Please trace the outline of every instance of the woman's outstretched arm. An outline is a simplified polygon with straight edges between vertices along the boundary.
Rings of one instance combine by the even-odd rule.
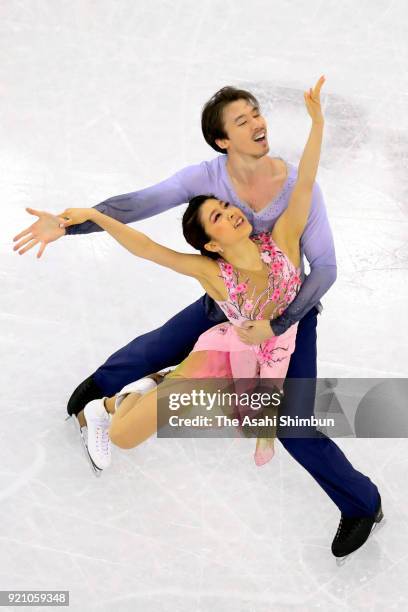
[[[318,81],[314,89],[304,94],[307,110],[312,119],[312,126],[299,165],[297,179],[286,209],[275,223],[272,233],[273,239],[291,249],[295,246],[299,251],[299,241],[307,222],[312,199],[312,192],[319,163],[324,124],[320,101],[320,90],[325,80],[322,75]]]
[[[72,224],[81,223],[88,220],[95,223],[110,234],[116,241],[133,254],[141,258],[146,259],[185,275],[194,277],[198,279],[207,279],[214,274],[214,269],[219,269],[213,260],[202,255],[183,253],[175,251],[153,241],[146,235],[92,208],[87,209],[73,208],[64,210],[64,216],[68,217]]]

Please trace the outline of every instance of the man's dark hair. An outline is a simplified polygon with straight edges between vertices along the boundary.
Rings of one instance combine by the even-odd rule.
[[[205,249],[204,245],[210,241],[211,239],[205,231],[200,218],[200,208],[205,201],[209,199],[217,199],[214,195],[199,195],[194,197],[190,200],[182,219],[182,224],[183,234],[187,242],[196,249],[200,251],[202,255],[206,256],[213,259],[218,259],[219,257],[218,253],[212,252]]]
[[[219,90],[207,101],[202,110],[201,125],[204,138],[211,147],[218,152],[226,154],[226,150],[219,147],[214,140],[219,139],[223,139],[228,137],[225,131],[224,126],[223,111],[226,105],[232,102],[243,99],[246,100],[255,107],[259,108],[259,103],[253,94],[247,91],[230,86],[225,86]]]

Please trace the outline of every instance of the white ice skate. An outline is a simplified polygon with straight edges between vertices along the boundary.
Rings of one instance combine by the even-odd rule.
[[[90,458],[97,469],[102,470],[106,469],[111,464],[111,443],[108,432],[111,418],[104,406],[104,399],[97,399],[88,403],[84,409],[84,415],[87,425],[87,448]]]
[[[87,459],[93,472],[96,476],[100,476],[104,468],[110,464],[110,442],[108,433],[108,429],[110,424],[110,415],[105,411],[104,398],[94,400],[90,402],[85,406],[84,415],[86,415],[86,408],[89,406],[86,419],[86,425],[81,426],[76,414],[66,417],[66,421],[71,417],[80,435],[81,442]]]
[[[96,476],[100,476],[103,470],[107,468],[111,462],[111,443],[108,432],[111,419],[104,406],[104,401],[106,398],[93,400],[84,407],[84,414],[87,425],[83,427],[80,426],[78,419],[76,415],[68,415],[65,420],[67,420],[72,417],[78,429],[87,458],[93,471]],[[157,382],[149,377],[144,377],[125,386],[117,395],[115,401],[115,412],[128,394],[133,393],[145,394],[156,387],[170,370],[158,372]]]
[[[93,472],[97,477],[100,476],[103,470],[97,467],[93,461],[88,449],[88,445],[87,426],[81,427],[78,419],[76,415],[71,415],[73,416],[68,416],[66,420],[72,418],[75,425],[80,435],[81,442],[87,459]]]

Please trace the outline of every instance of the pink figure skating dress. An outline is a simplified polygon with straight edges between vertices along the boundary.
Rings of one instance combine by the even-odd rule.
[[[167,375],[166,379],[207,379],[221,378],[233,381],[234,391],[239,397],[243,393],[251,392],[256,386],[260,378],[268,378],[273,386],[282,391],[291,355],[294,351],[298,323],[294,324],[281,336],[273,336],[259,345],[250,345],[243,343],[236,332],[236,327],[241,326],[244,321],[259,319],[271,319],[280,314],[295,297],[300,287],[300,268],[296,268],[272,239],[270,233],[263,233],[251,237],[258,247],[262,264],[261,270],[255,272],[236,268],[221,258],[217,260],[222,278],[227,289],[228,299],[224,301],[216,300],[230,322],[219,324],[208,330],[200,336],[189,355],[177,368]],[[276,424],[260,435],[257,428],[257,444],[254,456],[255,463],[260,466],[268,462],[274,455],[274,439],[276,435]],[[240,424],[239,429],[244,422],[243,417],[248,414],[248,409],[235,405],[233,415]],[[276,407],[273,416],[276,420]]]

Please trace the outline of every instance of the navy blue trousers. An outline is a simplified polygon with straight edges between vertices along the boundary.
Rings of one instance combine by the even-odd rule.
[[[123,386],[146,375],[177,364],[188,356],[200,334],[212,327],[219,322],[228,320],[222,314],[213,316],[208,308],[208,296],[204,296],[173,317],[161,327],[138,337],[112,355],[107,360],[93,375],[96,382],[107,396],[111,396],[120,391]],[[298,438],[281,436],[278,428],[277,437],[293,458],[301,464],[318,483],[345,516],[373,515],[380,501],[377,486],[366,476],[354,468],[340,449],[332,440],[319,431],[315,436]],[[301,416],[313,413],[313,405],[317,367],[316,341],[317,309],[313,308],[299,323],[295,350],[291,358],[287,378],[304,379],[306,386],[304,390],[296,384],[297,390],[290,399],[292,406],[292,412]]]

